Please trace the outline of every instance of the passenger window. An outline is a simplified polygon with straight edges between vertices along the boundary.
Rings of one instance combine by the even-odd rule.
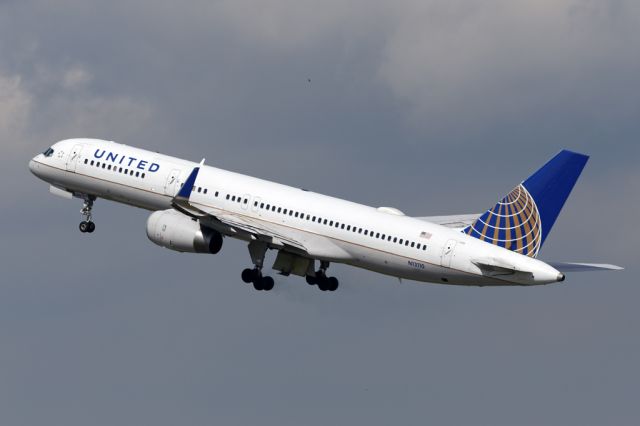
[[[416,247],[419,251],[421,249],[421,245],[419,242],[416,246]]]
[[[397,237],[394,237],[393,240],[394,243],[398,242],[397,241]]]
[[[333,226],[333,221],[330,221],[329,224],[331,226]]]
[[[326,225],[328,221],[326,220],[328,219],[324,219],[323,222],[324,225]]]
[[[93,166],[94,166],[94,160],[91,160],[90,165]]]
[[[351,226],[349,225],[347,225],[347,231],[350,231],[351,230]]]
[[[411,242],[411,247],[413,248],[415,244],[415,242]]]
[[[282,208],[280,207],[278,207],[277,212],[280,213],[282,212]]]
[[[102,163],[102,169],[105,169],[106,167],[106,163]]]
[[[283,211],[283,214],[286,215],[287,214],[287,210],[286,207]]]
[[[139,177],[139,173],[137,170],[135,173],[136,178],[137,177]]]
[[[244,204],[247,204],[248,203],[248,199],[245,198],[244,200]]]
[[[146,174],[144,173],[143,172],[141,176],[144,180]],[[206,189],[205,192],[206,194]]]
[[[345,230],[343,229],[345,229],[345,224],[341,224],[341,229]]]
[[[293,211],[291,209],[289,212],[289,216],[292,216],[293,215]]]
[[[362,228],[358,228],[358,233],[361,234],[362,232]]]
[[[306,216],[306,220],[310,220],[310,216],[308,213]]]

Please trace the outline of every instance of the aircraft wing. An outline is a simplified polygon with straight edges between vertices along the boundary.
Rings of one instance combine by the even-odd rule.
[[[456,215],[438,216],[416,217],[414,218],[428,222],[433,223],[451,228],[457,229],[461,229],[471,225],[481,214],[480,213],[476,214],[466,214]]]
[[[614,270],[623,270],[624,268],[619,266],[608,264],[597,264],[585,263],[563,262],[545,262],[549,265],[553,267],[562,272],[570,272],[591,271]]]
[[[211,227],[224,234],[231,235],[241,234],[252,240],[263,241],[276,248],[285,248],[289,251],[296,253],[307,254],[309,250],[293,235],[285,235],[274,226],[269,226],[246,217],[228,213],[223,213],[205,206],[201,206],[191,202],[190,197],[200,167],[195,167],[178,193],[172,201],[172,206],[182,213],[198,219],[204,224]]]

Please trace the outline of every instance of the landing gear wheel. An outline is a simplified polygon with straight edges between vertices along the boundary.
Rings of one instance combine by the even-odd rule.
[[[332,291],[332,292],[338,289],[339,283],[338,279],[334,277],[329,277],[327,280],[327,290]]]
[[[88,222],[88,227],[87,231],[88,233],[92,233],[94,232],[96,227],[94,222],[90,222],[92,221]]]
[[[317,278],[314,276],[310,275],[306,275],[305,280],[306,278],[306,282],[310,285],[316,285],[317,283]]]
[[[329,290],[328,283],[328,279],[325,277],[320,278],[322,279],[318,279],[317,284],[318,288],[323,292]]]
[[[261,281],[262,287],[263,290],[268,291],[272,290],[274,286],[274,280],[273,278],[269,276],[264,276]]]
[[[260,291],[260,290],[264,290],[263,284],[263,280],[261,279],[257,279],[253,281],[253,285],[254,289]]]
[[[243,283],[251,283],[254,279],[254,270],[252,269],[247,268],[243,270],[241,275]]]
[[[83,222],[80,222],[79,227],[80,232],[85,233],[89,231],[89,222],[85,221],[81,221]]]

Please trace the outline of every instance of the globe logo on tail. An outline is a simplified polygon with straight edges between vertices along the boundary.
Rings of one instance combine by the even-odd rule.
[[[542,229],[539,211],[534,199],[524,186],[520,184],[492,208],[475,220],[472,225],[464,229],[464,233],[492,244],[497,245],[530,257],[536,257],[540,248],[542,239]]]

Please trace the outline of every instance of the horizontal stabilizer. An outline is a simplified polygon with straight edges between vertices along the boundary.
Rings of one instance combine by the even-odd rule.
[[[584,263],[562,262],[546,262],[551,266],[557,269],[562,272],[569,272],[592,271],[617,270],[623,270],[624,268],[619,266],[608,264],[598,264]]]

